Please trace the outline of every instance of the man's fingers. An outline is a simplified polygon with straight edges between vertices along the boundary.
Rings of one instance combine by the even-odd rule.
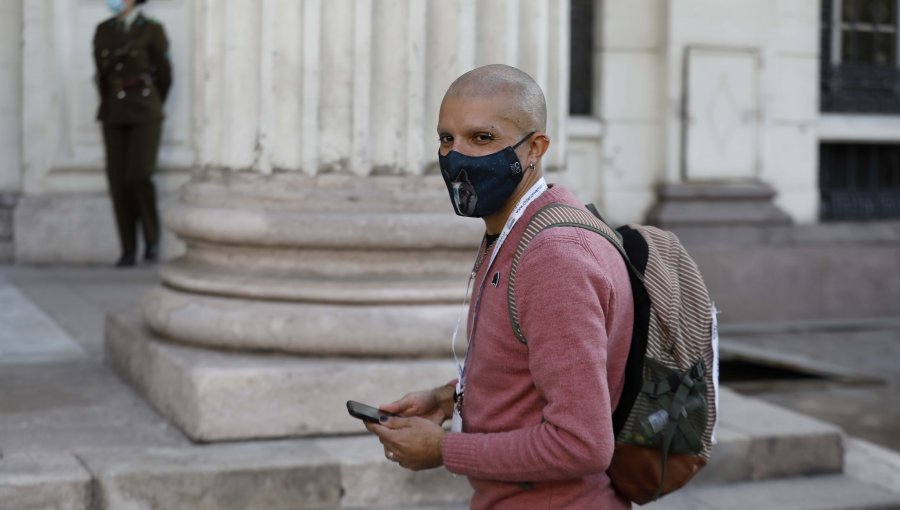
[[[407,394],[399,400],[380,406],[380,410],[395,414],[402,414],[409,411],[415,407],[415,403],[409,394]]]
[[[388,404],[380,405],[379,410],[394,414],[399,414],[404,409],[409,406],[404,405],[403,400],[399,400]]]
[[[394,417],[383,417],[379,424],[384,427],[391,430],[396,430],[406,428],[409,426],[410,418]]]
[[[396,441],[401,429],[405,428],[404,422],[408,420],[404,418],[391,418],[386,422],[378,424],[368,424],[367,427],[371,432],[377,436],[382,444],[389,447],[393,443]]]

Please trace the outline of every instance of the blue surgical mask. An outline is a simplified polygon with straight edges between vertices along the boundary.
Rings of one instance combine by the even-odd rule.
[[[124,0],[107,0],[107,4],[108,8],[112,11],[112,13],[117,15],[121,13],[125,8]]]
[[[501,209],[505,204],[523,178],[524,169],[514,150],[536,132],[531,132],[516,144],[494,153],[477,157],[464,155],[456,151],[451,151],[446,155],[439,155],[439,165],[455,211],[457,215],[469,217],[482,217],[487,216]]]

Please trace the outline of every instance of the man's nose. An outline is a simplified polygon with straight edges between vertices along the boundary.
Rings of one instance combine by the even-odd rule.
[[[454,140],[453,142],[446,144],[441,144],[439,151],[441,155],[446,155],[453,151],[461,152],[459,148],[459,143]]]
[[[466,154],[470,152],[469,147],[465,142],[465,140],[455,139],[448,145],[444,146],[443,150],[446,150],[445,154],[451,151],[455,151],[462,154]]]

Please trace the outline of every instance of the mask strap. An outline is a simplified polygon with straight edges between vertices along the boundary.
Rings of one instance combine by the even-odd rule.
[[[515,149],[518,148],[520,145],[536,133],[536,131],[532,131],[524,137],[511,148]]]

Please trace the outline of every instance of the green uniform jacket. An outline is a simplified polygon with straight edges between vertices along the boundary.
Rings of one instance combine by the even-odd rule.
[[[97,73],[96,78],[101,100],[97,119],[109,125],[130,125],[161,121],[164,115],[162,106],[173,82],[168,52],[168,42],[162,25],[140,13],[128,31],[124,30],[123,25],[115,18],[108,19],[97,26],[93,42],[94,54]]]

